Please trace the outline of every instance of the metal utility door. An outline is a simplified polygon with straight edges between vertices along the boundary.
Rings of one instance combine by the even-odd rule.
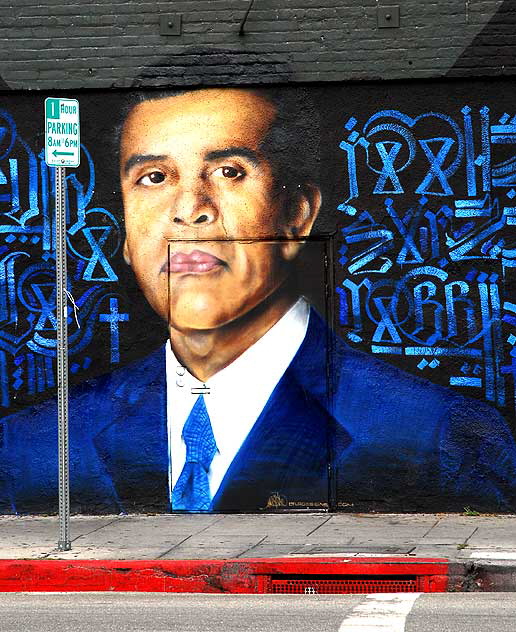
[[[181,475],[186,453],[193,451],[184,438],[183,453],[178,447],[186,411],[202,398],[209,416],[217,449],[209,464],[209,483],[212,499],[208,510],[230,512],[261,511],[326,510],[334,506],[331,479],[332,444],[331,385],[333,297],[330,240],[312,238],[301,241],[268,240],[169,241],[169,330],[177,365],[174,397],[180,412],[177,418],[169,407],[169,442],[173,488]],[[203,352],[207,363],[200,361]],[[174,509],[185,510],[179,504]]]

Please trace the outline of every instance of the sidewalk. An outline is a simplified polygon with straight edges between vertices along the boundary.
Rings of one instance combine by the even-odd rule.
[[[57,552],[58,517],[0,516],[0,558],[61,559],[213,559],[279,557],[297,555],[337,556],[376,555],[431,557],[443,557],[453,561],[476,559],[512,560],[516,563],[516,516],[466,516],[458,514],[310,514],[163,515],[71,516],[72,551]]]
[[[484,581],[483,589],[496,588],[516,591],[516,516],[469,516],[457,514],[310,514],[223,515],[171,515],[71,516],[72,551],[57,552],[58,517],[0,516],[0,559],[127,560],[205,560],[296,557],[360,557],[447,558],[453,575],[465,577],[465,582]],[[488,573],[489,579],[478,580]]]

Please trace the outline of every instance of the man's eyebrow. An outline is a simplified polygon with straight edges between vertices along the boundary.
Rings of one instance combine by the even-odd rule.
[[[257,152],[245,147],[229,147],[231,148],[209,151],[205,156],[205,160],[210,161],[215,161],[226,158],[237,157],[241,157],[247,159],[254,167],[258,166],[260,162],[260,158]]]
[[[140,154],[134,154],[124,163],[123,171],[125,175],[135,166],[139,164],[147,162],[162,161],[168,158],[166,155]]]

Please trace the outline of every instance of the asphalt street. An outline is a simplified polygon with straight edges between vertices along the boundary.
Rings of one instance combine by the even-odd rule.
[[[311,631],[324,632],[453,632],[514,632],[516,619],[516,593],[395,595],[308,595],[304,596],[254,595],[214,595],[119,593],[1,593],[0,598],[0,629],[4,632],[92,632],[133,632],[137,631],[154,632],[162,631],[181,632],[291,632]]]

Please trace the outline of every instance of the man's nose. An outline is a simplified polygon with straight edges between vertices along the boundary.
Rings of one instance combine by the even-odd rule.
[[[176,194],[171,211],[172,221],[177,224],[192,225],[196,225],[212,223],[217,218],[217,213],[215,205],[209,194],[202,185],[181,187]]]

